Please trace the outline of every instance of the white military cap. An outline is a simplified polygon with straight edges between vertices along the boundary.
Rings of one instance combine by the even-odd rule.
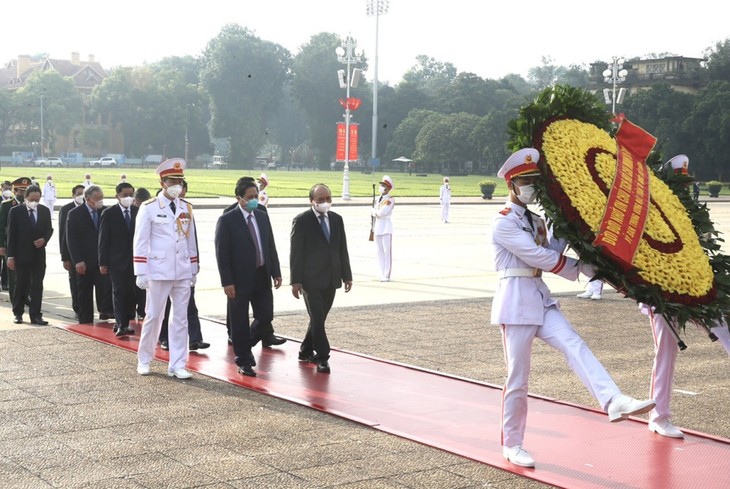
[[[184,178],[184,170],[186,166],[185,160],[181,158],[172,158],[164,161],[157,167],[156,172],[160,177],[161,179],[169,177],[174,178]]]
[[[517,177],[539,175],[540,173],[537,164],[539,160],[539,152],[533,148],[523,148],[514,153],[507,159],[498,172],[497,176],[502,177],[508,182]]]
[[[388,189],[393,189],[394,187],[392,179],[388,175],[384,175],[381,182],[378,182],[390,188]]]
[[[665,164],[667,168],[671,166],[674,174],[688,175],[688,163],[689,161],[687,155],[681,154],[672,158]]]
[[[269,185],[269,181],[267,175],[264,173],[263,173],[258,177],[258,181],[261,182],[265,183],[263,184]]]

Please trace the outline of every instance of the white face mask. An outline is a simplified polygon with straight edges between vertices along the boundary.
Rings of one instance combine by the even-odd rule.
[[[386,193],[386,187],[382,185],[379,186],[379,191],[381,194]]]
[[[331,207],[332,204],[327,202],[323,202],[325,203],[313,203],[314,210],[322,214],[328,212]]]
[[[528,184],[530,185],[517,186],[520,193],[516,196],[522,203],[526,204],[530,204],[534,202],[536,198],[535,188],[533,184]]]
[[[4,190],[2,193],[2,195],[4,199],[8,199],[12,197],[12,195],[13,195],[11,190]]]
[[[126,208],[129,208],[132,204],[134,200],[134,197],[130,196],[126,196],[119,199],[121,205]]]
[[[32,210],[34,210],[37,208],[38,204],[38,202],[34,201],[26,201],[25,203],[28,208]]]
[[[176,199],[180,194],[182,191],[182,185],[174,185],[167,187],[167,193],[172,199]]]
[[[104,206],[104,202],[103,199],[95,202],[95,207],[98,211],[100,209]]]
[[[82,205],[85,201],[84,195],[83,194],[74,197],[74,202],[78,205]]]

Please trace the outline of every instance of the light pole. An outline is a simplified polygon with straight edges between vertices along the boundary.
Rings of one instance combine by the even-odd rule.
[[[351,64],[361,61],[361,54],[356,51],[356,42],[349,34],[342,42],[342,46],[336,48],[336,53],[340,62],[346,64],[346,77],[344,81],[346,88],[345,121],[345,153],[343,175],[343,189],[342,200],[350,200],[349,181],[350,132],[350,89],[351,85],[356,85],[357,79],[352,78]]]
[[[379,28],[379,16],[387,13],[389,6],[389,0],[367,0],[366,12],[368,16],[375,16],[375,48],[373,78],[373,106],[372,129],[371,165],[377,161],[377,142],[378,120],[378,52]]]
[[[625,91],[624,87],[620,89],[618,98],[616,92],[618,83],[624,82],[628,73],[627,69],[623,69],[623,59],[613,56],[611,66],[603,71],[604,81],[607,83],[612,83],[612,89],[604,89],[604,98],[607,103],[612,103],[612,114],[616,115],[616,104],[622,102]],[[608,94],[611,93],[610,100]]]
[[[44,95],[40,95],[40,154],[42,159],[44,156],[44,116],[43,103]]]
[[[189,109],[192,104],[186,104],[186,108],[185,129],[185,140],[184,157],[185,161],[189,166],[189,140],[188,136],[189,116]]]

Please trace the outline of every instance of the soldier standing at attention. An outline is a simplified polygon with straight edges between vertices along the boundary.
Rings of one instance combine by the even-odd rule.
[[[195,282],[199,269],[196,233],[192,205],[179,197],[183,188],[185,160],[175,157],[162,163],[156,170],[160,178],[162,190],[156,198],[147,201],[139,208],[133,243],[133,259],[137,285],[143,289],[147,289],[146,312],[139,343],[137,372],[141,375],[149,375],[168,297],[172,303],[173,318],[169,326],[168,336],[170,357],[167,375],[187,380],[193,376],[185,368],[188,355],[188,323],[187,314],[191,288]]]
[[[266,174],[262,173],[257,180],[258,184],[258,196],[259,204],[265,207],[268,207],[269,196],[265,189],[269,184],[268,178]]]
[[[389,176],[385,175],[380,183],[379,188],[381,194],[379,198],[376,202],[372,210],[372,216],[376,218],[373,228],[377,250],[378,263],[381,283],[390,281],[392,262],[392,240],[393,228],[391,217],[395,202],[393,198],[390,194],[393,188],[393,181]]]

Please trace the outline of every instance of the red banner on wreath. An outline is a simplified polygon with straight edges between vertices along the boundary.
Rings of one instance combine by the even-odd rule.
[[[617,163],[616,174],[608,198],[607,206],[594,245],[603,247],[604,252],[618,261],[628,266],[632,265],[633,259],[643,234],[648,213],[650,197],[648,168],[644,162],[656,143],[656,138],[619,115],[619,128],[616,134],[617,152]]]
[[[346,124],[340,121],[337,125],[336,156],[336,161],[345,161],[346,147]],[[358,158],[358,123],[351,123],[349,126],[350,131],[349,150],[350,148],[348,161],[356,161]]]

